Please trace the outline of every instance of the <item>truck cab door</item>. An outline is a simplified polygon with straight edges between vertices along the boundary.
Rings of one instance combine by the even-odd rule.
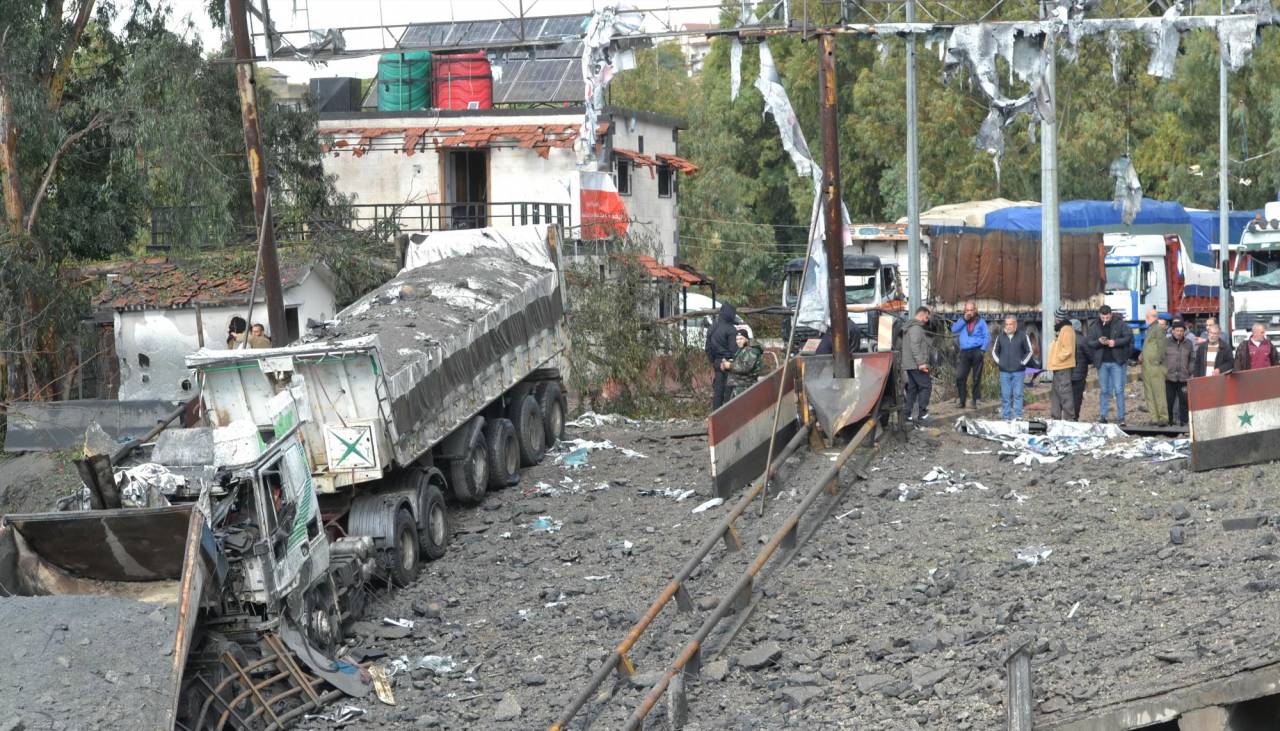
[[[268,457],[254,471],[263,536],[268,545],[268,570],[272,577],[274,600],[283,600],[296,590],[308,588],[328,568],[328,542],[321,525],[319,507],[304,448],[296,432],[277,443]]]
[[[1154,306],[1159,312],[1168,312],[1169,303],[1167,275],[1163,260],[1148,260],[1144,259],[1141,263],[1139,300],[1141,305],[1140,312],[1135,313],[1134,319],[1142,319],[1147,309]]]

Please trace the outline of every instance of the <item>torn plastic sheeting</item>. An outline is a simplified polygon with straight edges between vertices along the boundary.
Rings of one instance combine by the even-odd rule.
[[[590,451],[599,450],[616,450],[626,457],[631,458],[647,458],[647,455],[628,448],[618,447],[608,440],[598,441],[583,440],[579,438],[562,443],[567,452],[557,457],[557,463],[572,467],[579,467],[585,465],[587,461],[587,455]]]
[[[605,91],[616,70],[614,62],[623,63],[624,59],[616,57],[625,49],[614,49],[614,36],[624,36],[636,34],[641,30],[643,19],[642,15],[629,6],[605,6],[592,14],[585,31],[581,64],[584,87],[584,118],[576,144],[579,161],[584,163],[592,153],[596,140],[597,123],[606,101]]]
[[[731,102],[735,101],[740,92],[741,84],[741,67],[743,47],[739,38],[735,35],[731,39],[730,55],[731,69],[731,80],[730,98]]]
[[[172,472],[163,465],[155,463],[144,463],[115,473],[115,481],[124,507],[155,507],[169,504],[166,498],[176,495],[186,484],[186,478]]]
[[[1149,437],[1129,438],[1118,425],[1047,420],[1046,435],[1032,435],[1027,432],[1027,423],[970,419],[962,416],[957,422],[956,430],[1002,444],[1007,448],[1000,453],[1015,456],[1014,463],[1026,465],[1053,463],[1070,454],[1089,453],[1093,458],[1114,457],[1152,461],[1165,461],[1189,457],[1189,443],[1187,439],[1167,440]]]
[[[1270,0],[1235,0],[1228,12],[1232,15],[1255,15],[1257,20],[1257,25],[1270,25],[1276,22],[1276,13]]]
[[[812,178],[816,188],[820,183],[822,174],[820,168],[814,161],[795,113],[786,91],[782,84],[767,42],[761,42],[759,46],[760,62],[760,71],[755,85],[764,98],[766,111],[772,115],[779,129],[783,146],[791,159],[798,175]]]
[[[594,428],[605,425],[616,425],[620,424],[630,426],[638,425],[639,421],[617,414],[601,414],[591,411],[587,411],[573,421],[566,422],[566,426],[578,428]]]
[[[350,723],[366,715],[367,711],[362,708],[351,705],[343,705],[332,709],[328,713],[318,714],[304,714],[303,721],[321,720],[337,726],[342,726]]]

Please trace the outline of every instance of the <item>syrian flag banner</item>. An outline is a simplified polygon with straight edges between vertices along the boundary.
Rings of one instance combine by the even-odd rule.
[[[1187,386],[1191,436],[1191,468],[1197,471],[1269,461],[1280,457],[1280,367],[1267,368],[1193,379]]]

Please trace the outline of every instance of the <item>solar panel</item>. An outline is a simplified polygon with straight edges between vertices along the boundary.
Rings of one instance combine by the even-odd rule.
[[[582,102],[584,97],[580,58],[583,51],[582,37],[591,15],[528,17],[524,19],[522,42],[520,19],[512,19],[415,24],[406,29],[400,45],[406,49],[423,49],[441,53],[458,48],[492,48],[496,64],[501,67],[501,78],[494,81],[494,100],[495,104]],[[534,47],[533,44],[560,41],[555,45]],[[523,42],[532,44],[525,48],[510,48]]]

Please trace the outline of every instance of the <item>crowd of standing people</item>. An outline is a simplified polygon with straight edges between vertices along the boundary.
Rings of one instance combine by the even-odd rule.
[[[1280,353],[1266,336],[1263,323],[1255,324],[1248,338],[1234,349],[1212,317],[1198,334],[1180,318],[1168,322],[1153,308],[1146,313],[1147,328],[1136,360],[1140,366],[1147,409],[1156,425],[1185,426],[1188,422],[1187,383],[1196,378],[1280,364]],[[1079,420],[1090,366],[1096,371],[1099,388],[1099,421],[1127,424],[1125,387],[1133,354],[1133,333],[1124,319],[1105,305],[1098,310],[1098,317],[1082,333],[1063,308],[1055,311],[1055,335],[1043,368],[1051,375],[1050,418]],[[983,360],[978,354],[988,352],[1000,375],[1001,418],[1022,419],[1025,376],[1034,356],[1032,339],[1013,316],[1005,316],[1001,332],[991,345],[973,303],[966,303],[962,318],[953,324],[950,331],[958,335],[957,390],[959,406],[977,405]]]

